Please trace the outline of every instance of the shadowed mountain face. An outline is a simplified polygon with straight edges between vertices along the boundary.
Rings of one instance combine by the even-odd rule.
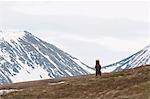
[[[111,64],[107,66],[104,66],[102,69],[103,72],[110,72],[114,71],[114,72],[123,70],[124,69],[128,69],[137,67],[143,65],[150,64],[150,44],[138,52],[132,55],[131,56],[124,59],[118,62]]]
[[[0,34],[0,84],[7,83],[20,82],[25,81],[36,80],[52,78],[65,76],[69,76],[84,75],[93,72],[93,69],[84,64],[79,60],[64,52],[55,46],[46,42],[45,42],[38,38],[34,36],[30,33],[26,31],[17,33],[10,32],[10,33],[1,31]]]

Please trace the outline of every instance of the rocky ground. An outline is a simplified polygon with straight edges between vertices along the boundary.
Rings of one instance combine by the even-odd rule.
[[[72,77],[60,78],[43,80],[39,81],[26,82],[11,84],[4,85],[0,85],[0,99],[150,99],[150,65],[145,65],[147,66],[143,66],[133,69],[127,70],[121,71],[123,72],[109,73],[103,73],[101,77],[95,77],[95,75],[88,75]]]

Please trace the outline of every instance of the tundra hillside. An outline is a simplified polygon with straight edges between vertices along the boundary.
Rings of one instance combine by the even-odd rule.
[[[150,65],[144,65],[146,66],[142,66],[132,69],[126,70],[119,72],[107,73],[103,73],[101,77],[95,77],[95,75],[90,75],[61,78],[50,79],[46,80],[36,81],[26,82],[11,84],[1,85],[0,88],[2,90],[7,90],[14,89],[19,91],[2,94],[0,98],[3,99],[150,99]]]

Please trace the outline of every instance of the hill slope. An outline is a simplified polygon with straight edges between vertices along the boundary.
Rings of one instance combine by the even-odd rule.
[[[13,83],[17,82],[28,81],[44,79],[59,77],[71,76],[84,75],[93,72],[93,70],[89,67],[76,58],[64,52],[55,46],[44,41],[36,37],[30,33],[26,31],[20,32],[8,32],[0,31],[0,84],[9,83]]]
[[[120,72],[106,73],[102,74],[102,77],[95,77],[95,75],[78,76],[74,77],[59,78],[46,80],[40,81],[29,82],[4,85],[0,86],[1,91],[2,89],[10,89],[15,89],[19,91],[12,92],[7,94],[1,95],[1,99],[7,99],[11,98],[16,99],[35,99],[39,98],[44,99],[91,99],[150,99],[150,65],[145,65],[147,66],[143,66],[132,69],[127,70]]]
[[[136,53],[122,60],[109,65],[103,67],[102,70],[104,72],[110,72],[114,71],[114,72],[123,70],[124,69],[128,69],[137,67],[143,65],[150,64],[150,44],[144,48]]]

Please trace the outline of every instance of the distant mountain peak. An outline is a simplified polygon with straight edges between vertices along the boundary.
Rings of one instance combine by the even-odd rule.
[[[8,42],[12,41],[10,40],[16,41],[20,38],[22,38],[25,34],[25,32],[19,32],[21,31],[16,32],[8,31],[0,31],[0,40],[4,40]]]
[[[105,72],[120,71],[126,69],[134,68],[139,66],[144,65],[150,64],[150,43],[149,45],[145,47],[141,50],[134,54],[118,62],[116,62],[112,64],[102,67],[102,71]]]
[[[149,50],[150,52],[150,44],[143,49],[148,50]]]
[[[3,83],[8,83],[26,81],[37,80],[51,78],[66,76],[70,76],[83,75],[93,72],[92,68],[89,67],[76,58],[73,57],[65,52],[64,52],[55,46],[46,42],[31,34],[31,33],[27,31],[19,32],[15,32],[1,31],[0,36],[1,39],[0,44],[0,84]]]

